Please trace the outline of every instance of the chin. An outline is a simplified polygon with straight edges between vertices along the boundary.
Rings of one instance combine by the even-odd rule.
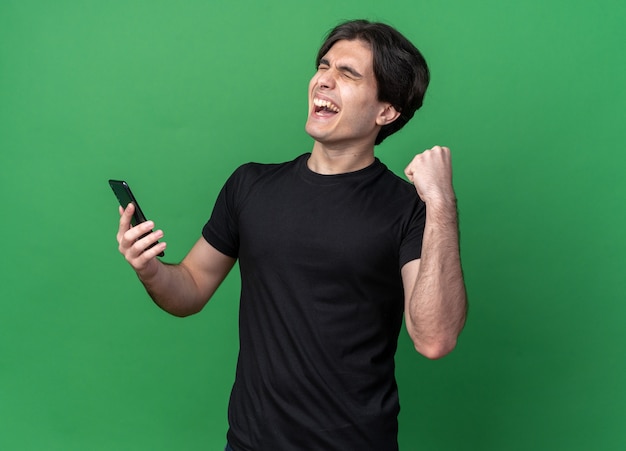
[[[322,137],[318,130],[312,125],[311,125],[309,121],[305,124],[305,132],[314,139],[317,140]]]
[[[323,123],[314,119],[309,118],[305,125],[305,132],[318,141],[329,137],[334,133],[335,127],[331,124],[327,123]]]

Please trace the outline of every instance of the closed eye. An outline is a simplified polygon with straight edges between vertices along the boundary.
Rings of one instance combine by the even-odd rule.
[[[330,63],[325,59],[321,59],[318,63],[318,69],[323,70],[325,70],[329,68],[330,67]]]
[[[351,79],[359,79],[363,78],[362,74],[352,67],[348,65],[341,65],[336,68],[345,76]],[[330,67],[330,62],[326,59],[322,58],[319,62],[318,66],[318,70],[328,70]]]
[[[354,79],[358,79],[362,78],[362,75],[357,71],[353,68],[349,66],[340,66],[338,69],[344,74],[349,76]]]

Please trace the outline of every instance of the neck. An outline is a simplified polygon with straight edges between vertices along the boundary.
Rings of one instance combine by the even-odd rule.
[[[333,175],[357,171],[371,165],[374,161],[374,150],[373,146],[361,148],[339,149],[332,149],[316,141],[307,164],[310,170],[319,174],[326,175]]]

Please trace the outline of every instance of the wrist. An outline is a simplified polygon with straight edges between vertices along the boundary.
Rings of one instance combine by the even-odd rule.
[[[453,191],[452,193],[438,193],[429,195],[425,195],[421,198],[427,206],[433,207],[439,209],[452,209],[456,211],[457,205],[457,199]]]
[[[145,285],[151,285],[154,280],[158,278],[159,266],[159,262],[157,259],[153,259],[144,267],[140,269],[135,267],[136,274],[140,281]]]
[[[440,222],[448,223],[457,221],[457,200],[454,195],[451,197],[440,197],[438,196],[425,199],[424,202],[426,205],[426,212],[427,218]]]

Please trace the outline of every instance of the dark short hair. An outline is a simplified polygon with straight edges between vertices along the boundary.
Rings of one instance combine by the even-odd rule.
[[[422,54],[410,41],[394,28],[386,24],[364,20],[352,20],[341,24],[332,29],[317,53],[316,66],[335,43],[341,40],[362,40],[370,45],[373,56],[373,68],[377,84],[379,101],[389,102],[401,115],[393,122],[382,127],[376,139],[375,144],[380,144],[384,139],[402,128],[413,116],[415,112],[422,106],[423,100],[430,78],[428,66]]]

